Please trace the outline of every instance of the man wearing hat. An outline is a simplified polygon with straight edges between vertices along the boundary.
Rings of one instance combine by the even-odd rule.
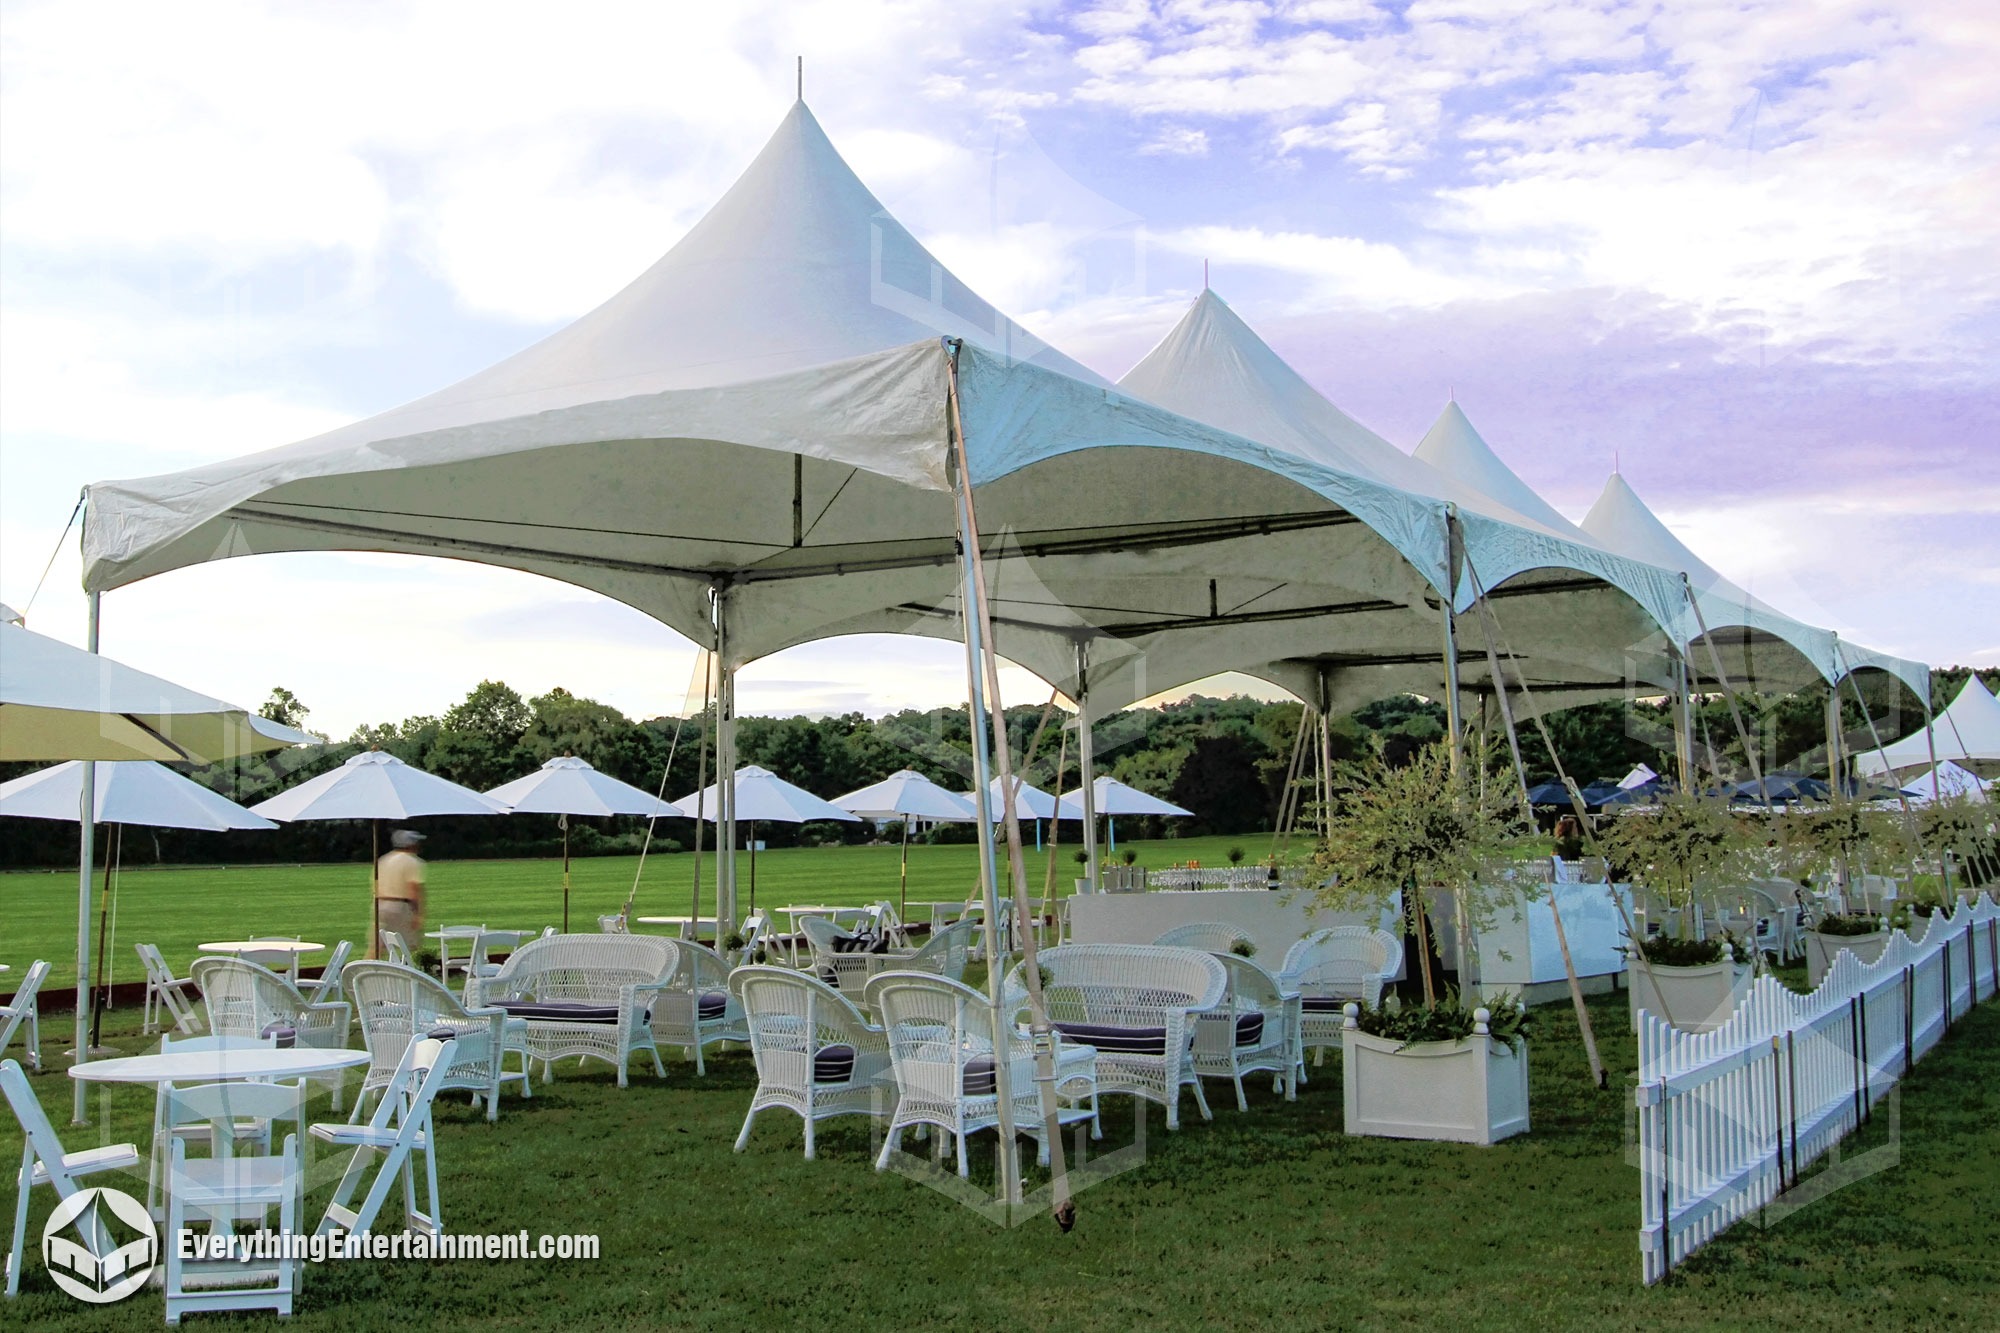
[[[424,861],[415,853],[425,836],[413,830],[399,829],[390,834],[391,851],[380,858],[377,866],[375,897],[377,930],[399,935],[413,960],[418,956],[423,934]],[[380,935],[371,953],[380,955]]]

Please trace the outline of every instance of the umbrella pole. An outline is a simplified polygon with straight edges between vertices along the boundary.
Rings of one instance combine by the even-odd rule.
[[[756,856],[757,852],[756,821],[752,820],[749,824],[749,881],[750,895],[749,910],[753,915],[756,910]],[[698,936],[698,920],[694,925]]]
[[[905,815],[902,819],[901,852],[899,878],[899,917],[907,922],[907,864],[909,825],[909,816]]]
[[[92,986],[90,994],[91,1016],[90,1048],[95,1049],[100,1045],[102,1007],[109,1001],[108,988],[105,977],[105,956],[112,882],[114,831],[117,826],[107,824],[105,832],[105,859],[103,875],[103,887],[100,897],[98,934],[95,966],[96,984]],[[122,836],[117,841],[122,851]]]
[[[568,815],[561,815],[563,835],[563,900],[562,929],[565,934],[569,933],[570,899],[570,838],[568,820]]]
[[[381,958],[379,911],[379,821],[370,819],[371,835],[371,915],[372,923],[368,957]]]

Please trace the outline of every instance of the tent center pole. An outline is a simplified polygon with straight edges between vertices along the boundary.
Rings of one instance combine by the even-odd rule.
[[[74,1063],[84,1063],[88,1058],[88,1007],[83,1000],[90,990],[91,979],[89,942],[95,824],[95,761],[86,760],[82,762],[80,802],[79,875],[76,959],[77,974]],[[101,592],[91,592],[88,601],[87,650],[93,654],[100,652]],[[83,1080],[74,1080],[72,1125],[85,1125],[87,1086]]]
[[[1078,759],[1080,775],[1086,892],[1099,893],[1099,856],[1094,788],[1094,752],[1089,697],[1087,645],[1080,641],[1077,645],[1077,709]]]

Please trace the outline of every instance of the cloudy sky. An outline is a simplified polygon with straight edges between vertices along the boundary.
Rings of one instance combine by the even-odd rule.
[[[1177,319],[1210,265],[1215,287],[1332,400],[1407,449],[1453,392],[1500,454],[1566,513],[1580,518],[1613,465],[1712,563],[1776,604],[1866,644],[1938,663],[2000,663],[2000,261],[2000,10],[1975,4],[1508,0],[1090,5],[859,3],[824,4],[3,6],[0,66],[0,596],[45,633],[82,637],[75,539],[57,539],[84,482],[172,470],[304,437],[459,379],[591,309],[670,246],[744,167],[788,107],[799,53],[809,102],[844,154],[890,208],[973,287],[1098,371],[1120,375]],[[276,556],[211,564],[153,579],[106,598],[105,651],[244,703],[286,685],[329,731],[443,708],[484,676],[536,693],[558,684],[645,716],[681,707],[693,649],[635,612],[533,577],[445,562],[367,556]],[[799,649],[751,666],[740,687],[745,711],[879,710],[963,699],[963,666],[949,645],[869,638]]]

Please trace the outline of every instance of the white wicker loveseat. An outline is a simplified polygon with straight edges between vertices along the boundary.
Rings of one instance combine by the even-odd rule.
[[[527,1021],[527,1049],[530,1057],[543,1063],[545,1081],[552,1077],[553,1061],[570,1056],[604,1059],[615,1064],[619,1087],[627,1086],[627,1063],[636,1051],[650,1055],[657,1075],[664,1077],[651,1024],[651,1006],[673,987],[672,977],[680,965],[678,944],[659,937],[624,934],[560,934],[527,941],[510,956],[498,973],[468,986],[470,1007],[496,1007]]]
[[[1197,1016],[1222,1002],[1228,975],[1216,956],[1192,949],[1115,944],[1075,944],[1039,952],[1048,1017],[1067,1041],[1095,1047],[1098,1094],[1130,1094],[1165,1106],[1169,1130],[1178,1129],[1180,1090],[1191,1087],[1204,1119],[1212,1119],[1190,1052]],[[1010,1003],[1027,1003],[1022,963],[1010,972],[1006,988]]]
[[[1316,1060],[1322,1060],[1325,1048],[1342,1048],[1343,1005],[1351,1000],[1379,1007],[1383,986],[1393,981],[1401,961],[1401,943],[1387,931],[1359,926],[1344,926],[1313,932],[1291,945],[1276,976],[1282,986],[1301,995],[1303,1047],[1317,1051]]]
[[[498,1008],[466,1009],[441,983],[422,972],[392,962],[358,961],[348,964],[341,980],[351,999],[370,1061],[355,1109],[358,1118],[369,1094],[390,1087],[412,1042],[428,1038],[440,1028],[450,1029],[456,1042],[454,1060],[440,1089],[470,1091],[476,1101],[485,1098],[487,1120],[497,1119],[500,1083],[518,1081],[523,1097],[531,1096],[526,1019],[511,1017]],[[516,1069],[505,1069],[508,1054],[516,1056]]]

